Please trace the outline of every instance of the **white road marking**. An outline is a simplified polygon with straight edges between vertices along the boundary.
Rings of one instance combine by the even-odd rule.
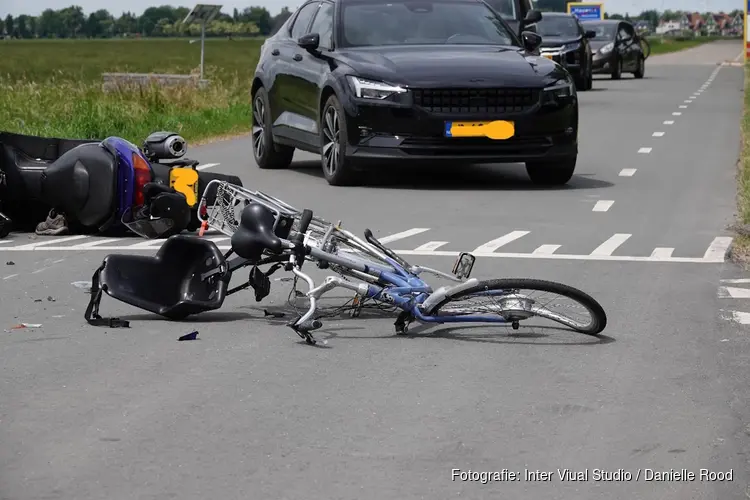
[[[704,255],[705,260],[716,262],[723,262],[726,253],[733,239],[732,237],[716,237],[709,246]]]
[[[429,228],[413,228],[408,230],[379,238],[377,238],[381,243],[385,244],[419,234],[424,232],[429,231]]]
[[[654,249],[651,255],[652,258],[657,259],[668,259],[672,258],[672,255],[674,251],[674,248],[662,247],[658,247]]]
[[[668,120],[663,122],[664,125],[670,125],[674,124],[674,121],[672,120]]]
[[[152,240],[147,240],[140,243],[133,244],[122,247],[122,248],[127,249],[148,249],[155,248],[156,245],[161,246],[165,240],[161,239],[154,239]]]
[[[689,104],[693,102],[693,100],[687,99],[689,100],[684,100],[684,104],[685,103]]]
[[[647,147],[643,147],[638,150],[638,153],[645,154],[649,154],[652,150],[652,148]]]
[[[614,203],[614,201],[612,200],[600,200],[596,202],[596,203],[592,210],[592,211],[597,212],[605,212],[609,210]]]
[[[619,176],[628,177],[632,177],[638,169],[630,168],[628,169],[622,169],[619,174]]]
[[[206,164],[200,165],[196,167],[196,170],[205,170],[220,165],[220,163],[210,163]]]
[[[499,238],[490,241],[474,249],[471,253],[492,253],[499,248],[530,233],[529,231],[514,231]]]
[[[120,240],[116,238],[114,239],[103,239],[92,242],[75,245],[70,247],[71,250],[76,250],[80,249],[81,250],[116,241]]]
[[[680,105],[679,108],[682,109],[686,109],[689,107],[686,105]]]
[[[675,116],[680,116],[683,114],[680,112],[673,112],[672,115]]]
[[[606,241],[597,247],[590,255],[603,256],[609,256],[620,246],[632,236],[632,234],[617,233],[611,237]]]
[[[744,51],[741,51],[741,52],[737,54],[733,60],[736,61],[740,61],[738,60],[744,56]]]
[[[432,251],[436,250],[440,247],[445,245],[449,242],[443,241],[431,241],[416,248],[415,251]]]
[[[729,314],[725,314],[723,319],[745,325],[750,324],[750,313],[739,311],[728,311],[720,310],[723,312]]]
[[[534,255],[552,255],[555,251],[561,247],[561,245],[557,245],[545,244],[547,245],[542,245],[536,249],[531,253]]]
[[[661,137],[665,135],[665,132],[657,131],[652,134],[652,137]]]
[[[19,246],[13,249],[20,250],[33,250],[40,247],[47,246],[68,241],[71,241],[89,238],[85,235],[75,235],[77,236],[72,236],[54,239],[41,242],[28,244]]]
[[[50,268],[48,267],[45,267],[32,271],[32,274],[36,274],[44,271]]]
[[[744,278],[742,279],[725,279],[719,280],[723,283],[738,284],[745,284],[750,283],[750,279]]]
[[[3,280],[7,280],[15,277],[19,275],[17,274],[13,274],[9,275],[3,278]]]
[[[0,244],[4,244],[13,242],[15,240],[0,240]]]
[[[746,288],[730,287],[726,287],[722,286],[718,288],[717,294],[718,298],[722,298],[745,299],[750,298],[750,289]]]

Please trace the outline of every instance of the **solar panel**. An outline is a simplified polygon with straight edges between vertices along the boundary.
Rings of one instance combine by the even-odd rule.
[[[222,5],[204,4],[196,4],[183,21],[184,24],[190,24],[194,22],[207,23],[213,20],[220,12]]]

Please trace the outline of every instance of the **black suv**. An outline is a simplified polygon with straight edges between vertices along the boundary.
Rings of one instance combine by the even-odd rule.
[[[574,78],[578,90],[590,90],[593,84],[592,57],[592,51],[589,40],[597,35],[595,31],[586,31],[577,18],[571,14],[552,12],[544,12],[542,20],[536,24],[536,32],[542,36],[542,44],[540,50],[540,54],[560,64],[568,70]]]

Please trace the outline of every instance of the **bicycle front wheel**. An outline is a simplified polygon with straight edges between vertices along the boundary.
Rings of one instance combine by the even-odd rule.
[[[577,332],[589,335],[596,335],[603,331],[607,323],[606,313],[600,304],[589,295],[575,288],[556,282],[533,279],[495,279],[482,281],[476,285],[440,303],[432,310],[431,315],[436,317],[457,316],[498,315],[515,326],[534,317],[544,318],[566,326]]]

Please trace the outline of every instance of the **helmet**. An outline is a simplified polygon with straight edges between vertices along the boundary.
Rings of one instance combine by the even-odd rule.
[[[187,227],[191,220],[191,212],[184,195],[165,185],[157,183],[148,183],[143,187],[145,201],[143,205],[130,207],[124,212],[121,221],[128,229],[145,238],[152,239],[159,238],[169,234],[177,234]]]

